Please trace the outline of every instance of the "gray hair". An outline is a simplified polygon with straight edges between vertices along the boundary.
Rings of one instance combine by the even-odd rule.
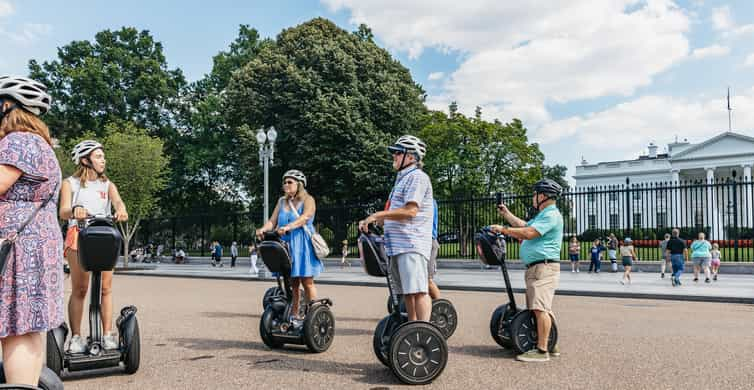
[[[672,236],[678,238],[680,234],[680,233],[679,229],[675,228],[672,231]]]

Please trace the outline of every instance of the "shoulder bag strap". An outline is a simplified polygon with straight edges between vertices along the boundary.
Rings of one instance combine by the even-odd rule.
[[[294,206],[290,199],[288,201],[289,206],[296,217],[297,218],[301,217],[297,210]],[[308,222],[307,220],[303,226],[304,230],[310,238],[312,238],[311,237],[313,233],[309,231],[308,226]]]
[[[15,240],[18,236],[26,227],[36,216],[40,210],[44,208],[50,201],[54,196],[58,189],[58,185],[54,189],[46,200],[32,212],[32,213],[26,220],[15,232],[14,237],[10,238],[11,241]]]

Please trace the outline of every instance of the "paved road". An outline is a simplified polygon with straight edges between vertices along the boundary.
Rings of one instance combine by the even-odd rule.
[[[715,301],[738,303],[754,303],[754,279],[753,275],[731,274],[721,274],[719,281],[707,284],[702,281],[694,284],[691,273],[682,275],[683,286],[676,288],[671,286],[669,276],[662,280],[657,273],[639,272],[632,273],[633,281],[632,285],[621,285],[622,272],[615,273],[605,272],[598,274],[590,274],[585,272],[575,273],[563,271],[558,295],[569,295],[609,297],[623,297],[682,300]],[[500,291],[504,288],[501,272],[496,269],[484,270],[478,268],[446,268],[439,271],[436,280],[441,288],[457,290]],[[223,278],[245,280],[257,280],[256,275],[249,274],[248,260],[245,265],[240,265],[233,269],[226,266],[222,268],[212,267],[208,264],[185,264],[179,265],[167,263],[156,264],[154,268],[141,271],[127,271],[134,274],[210,278]],[[318,282],[338,284],[384,285],[384,279],[368,277],[355,260],[352,267],[343,268],[331,265],[318,278]],[[523,270],[510,270],[510,277],[514,288],[523,292],[524,285]]]
[[[428,388],[445,389],[712,389],[750,389],[754,379],[751,354],[754,338],[751,328],[754,310],[752,305],[580,297],[567,296],[555,298],[560,327],[562,356],[548,363],[537,365],[516,362],[511,353],[498,347],[489,337],[488,324],[490,312],[505,299],[500,293],[448,291],[444,294],[457,305],[460,318],[459,329],[449,342],[450,360],[444,374]],[[300,349],[270,350],[261,343],[257,329],[261,310],[260,297],[270,284],[228,280],[116,276],[114,287],[116,309],[130,302],[137,305],[142,334],[142,367],[135,375],[125,376],[118,371],[104,370],[94,377],[78,374],[66,380],[66,389],[282,389],[387,389],[402,386],[373,356],[371,346],[372,334],[377,321],[385,315],[386,288],[373,287],[319,285],[320,295],[334,298],[337,322],[335,342],[329,351],[315,356]]]

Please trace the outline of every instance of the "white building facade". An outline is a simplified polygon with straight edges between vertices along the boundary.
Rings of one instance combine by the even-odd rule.
[[[676,142],[667,145],[667,153],[658,153],[657,145],[649,144],[648,154],[633,160],[603,162],[592,164],[583,161],[575,170],[576,192],[587,193],[574,202],[578,230],[593,229],[610,229],[688,227],[706,228],[715,239],[726,238],[731,228],[751,228],[753,204],[751,179],[754,162],[754,138],[731,132],[725,132],[700,143]]]

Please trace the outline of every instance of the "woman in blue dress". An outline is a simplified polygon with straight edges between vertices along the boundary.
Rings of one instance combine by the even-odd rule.
[[[316,298],[316,290],[313,279],[323,270],[321,261],[317,258],[312,244],[310,235],[314,232],[313,221],[316,210],[315,200],[306,190],[306,176],[299,170],[289,170],[283,176],[283,195],[279,200],[270,218],[256,233],[259,238],[264,231],[269,231],[275,228],[280,236],[288,243],[292,261],[292,267],[291,278],[293,291],[299,291],[299,286],[303,286],[308,302]],[[299,294],[294,293],[291,313],[299,313]]]

